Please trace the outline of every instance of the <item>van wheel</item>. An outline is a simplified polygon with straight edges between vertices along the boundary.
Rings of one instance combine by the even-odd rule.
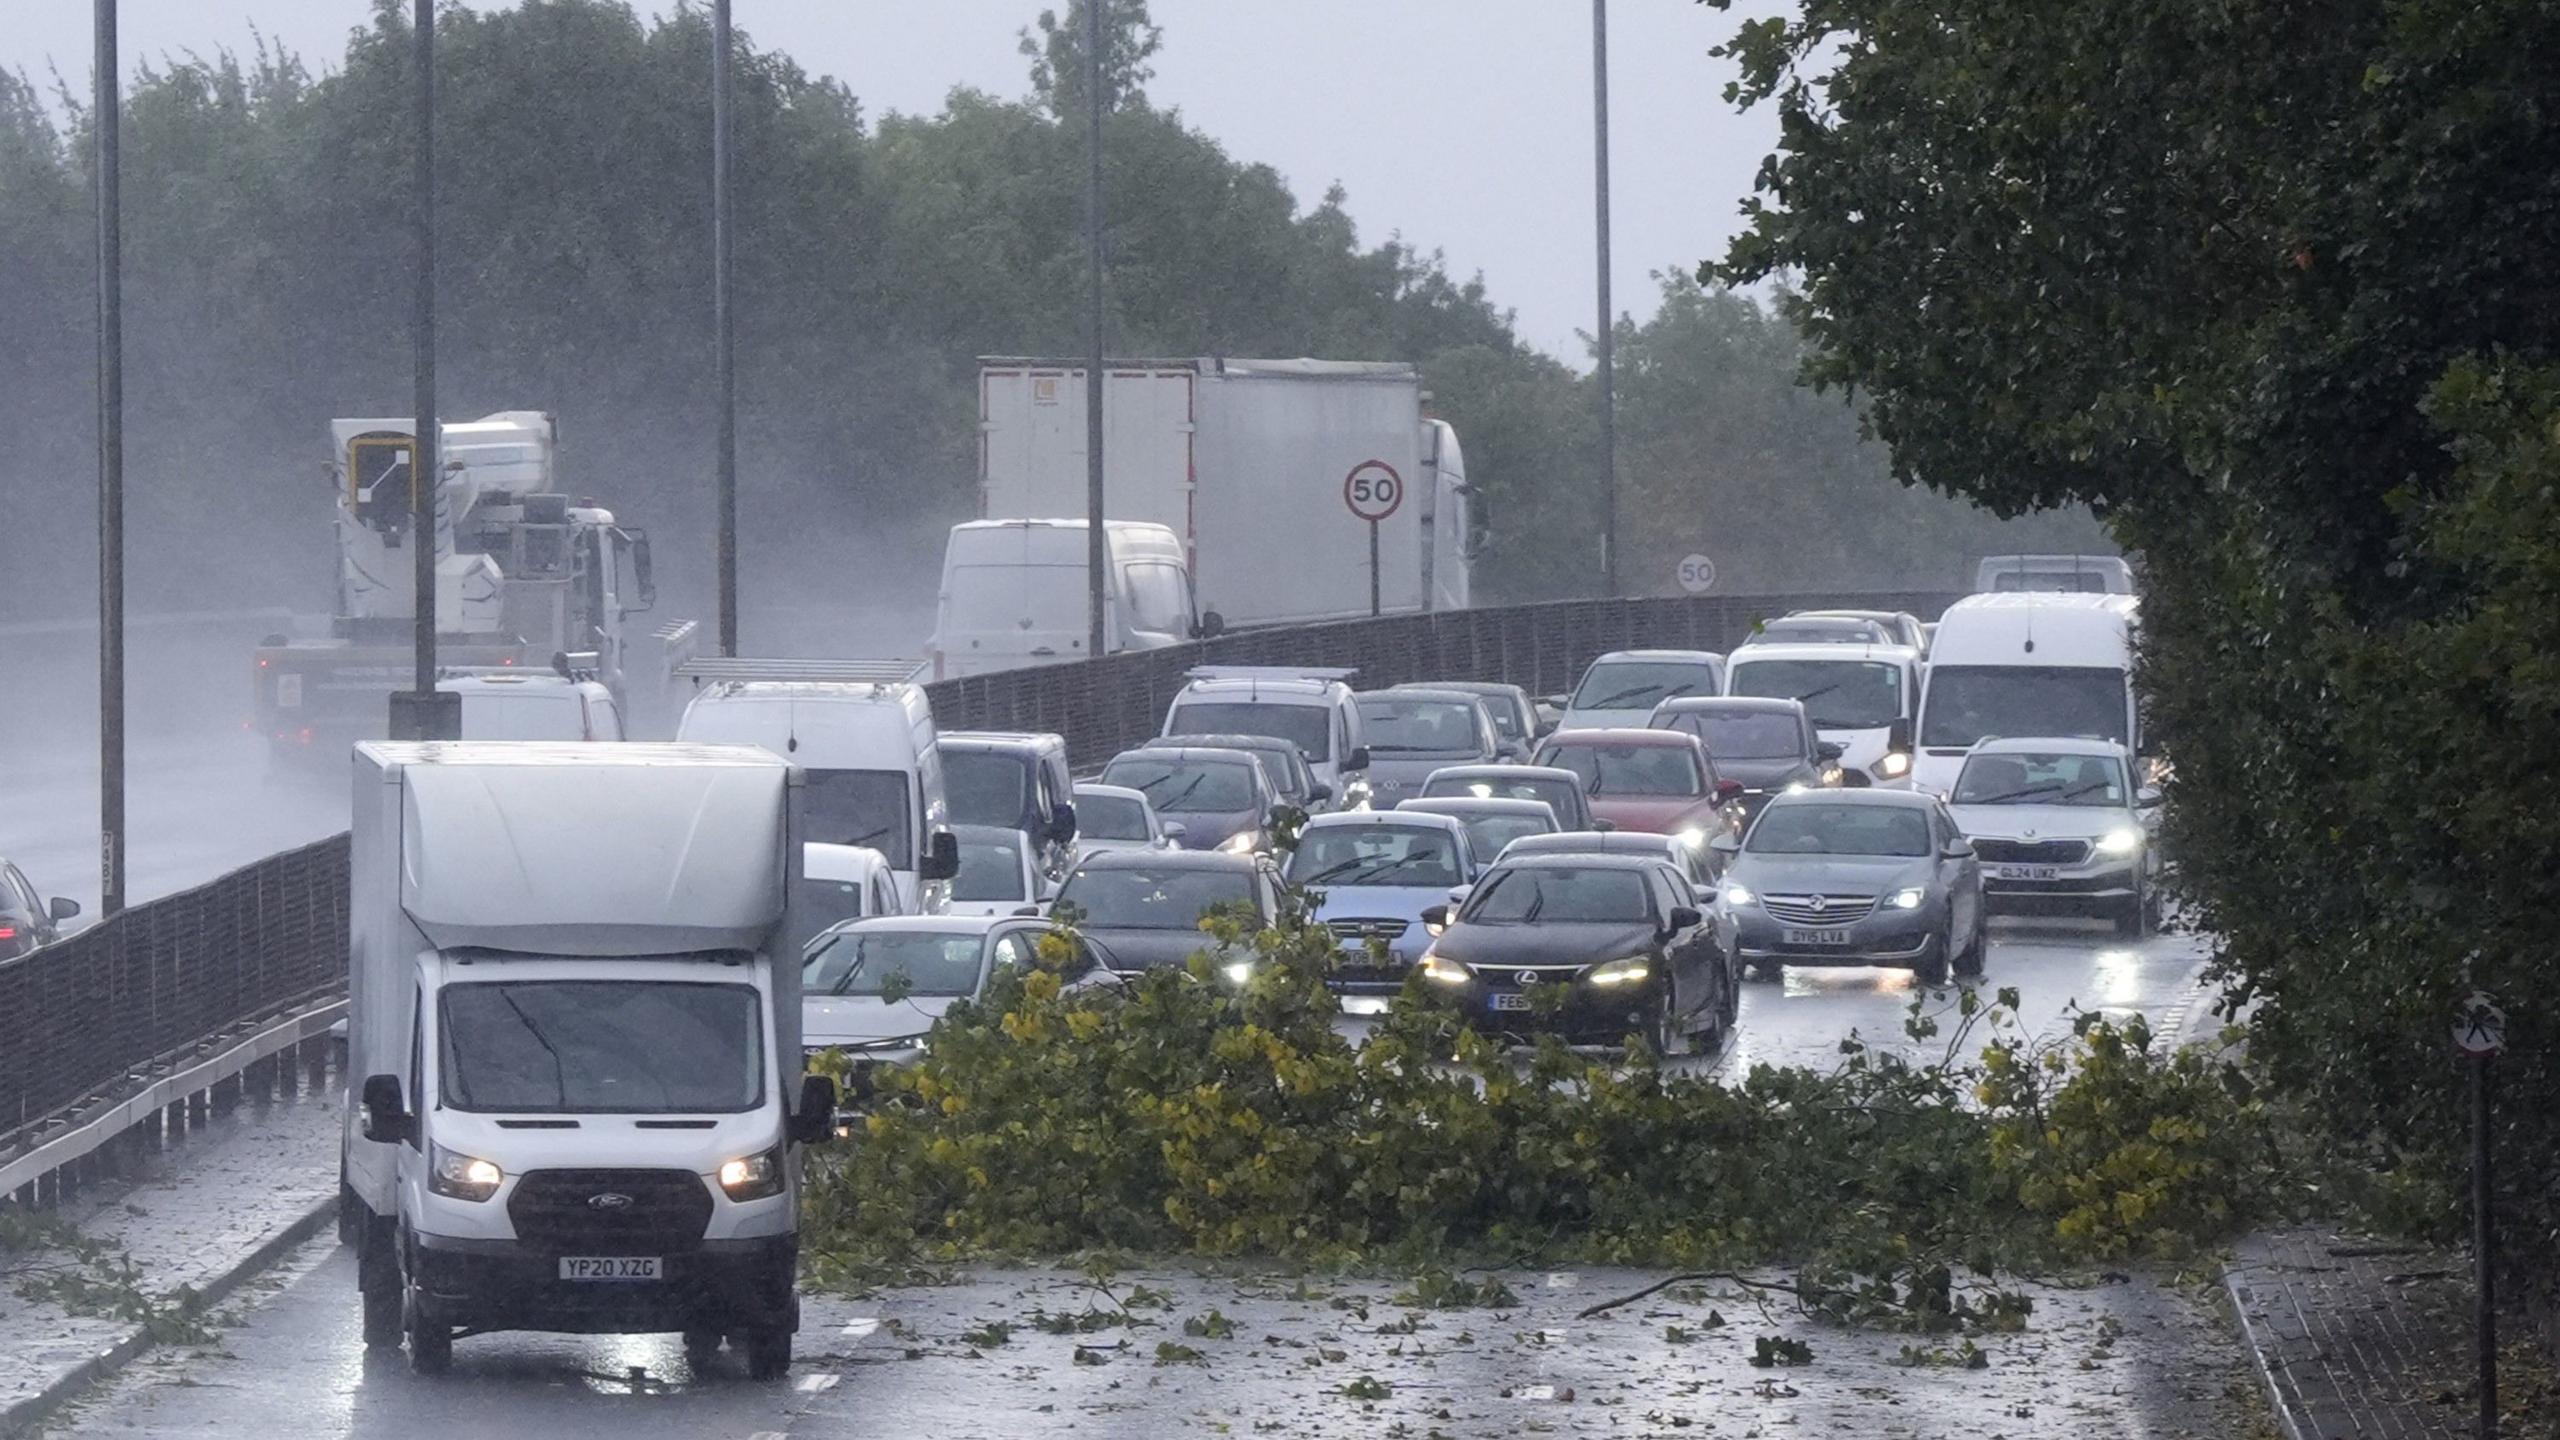
[[[404,1326],[404,1286],[391,1238],[381,1233],[386,1228],[365,1211],[355,1220],[359,1287],[362,1303],[362,1324],[364,1343],[373,1349],[396,1349],[402,1342]]]
[[[722,1336],[718,1329],[689,1328],[683,1332],[683,1351],[689,1368],[699,1376],[710,1367],[719,1350]]]
[[[787,1327],[775,1326],[757,1328],[746,1332],[744,1338],[748,1376],[752,1379],[762,1381],[778,1380],[786,1375],[792,1362],[793,1332]]]
[[[412,1277],[403,1274],[404,1317],[410,1364],[413,1373],[424,1376],[443,1375],[451,1365],[453,1339],[450,1327],[432,1313],[423,1293]]]

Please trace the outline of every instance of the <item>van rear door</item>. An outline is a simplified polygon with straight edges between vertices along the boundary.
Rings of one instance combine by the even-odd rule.
[[[955,531],[946,565],[935,644],[945,675],[966,675],[1084,658],[1087,617],[1087,571],[1081,555],[1081,533],[1040,527],[1004,527]]]

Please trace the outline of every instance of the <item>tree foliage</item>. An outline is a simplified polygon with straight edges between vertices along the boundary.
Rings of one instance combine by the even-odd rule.
[[[1965,0],[1921,9],[1883,0],[1813,0],[1797,19],[1748,23],[1729,47],[1745,70],[1735,98],[1777,105],[1784,148],[1766,164],[1753,227],[1711,271],[1717,279],[1801,278],[1794,314],[1817,348],[1811,375],[1859,389],[1900,474],[2012,511],[2061,503],[2094,504],[2147,560],[2143,655],[2153,734],[2177,762],[2168,832],[2258,1049],[2351,1144],[2422,1182],[2448,1220],[2461,1085],[2443,1044],[2454,1002],[2478,985],[2508,1002],[2517,1047],[2505,1063],[2510,1153],[2547,1154],[2560,1139],[2548,970],[2535,916],[2553,900],[2560,844],[2547,819],[2553,713],[2546,627],[2560,537],[2543,522],[2560,466],[2549,427],[2560,330],[2560,73],[2540,61],[2560,39],[2560,12],[2529,1],[2356,0],[2327,6]],[[2546,1238],[2560,1213],[2538,1181],[2512,1186],[2509,1201]]]

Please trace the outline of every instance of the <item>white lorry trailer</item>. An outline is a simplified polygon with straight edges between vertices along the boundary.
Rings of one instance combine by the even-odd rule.
[[[689,1358],[706,1366],[725,1337],[759,1379],[787,1371],[797,1319],[798,1147],[826,1135],[836,1099],[827,1079],[802,1076],[800,956],[787,948],[786,861],[796,857],[797,770],[755,747],[520,742],[370,743],[355,746],[350,891],[349,1097],[343,1140],[342,1235],[355,1246],[367,1344],[408,1346],[414,1370],[445,1369],[457,1334],[522,1328],[587,1333],[682,1331]]]
[[[1165,525],[1184,541],[1199,609],[1233,626],[1295,623],[1369,615],[1391,613],[1461,609],[1469,605],[1472,535],[1463,459],[1452,427],[1426,415],[1419,374],[1403,363],[1214,359],[1110,361],[1104,386],[1105,517]],[[1076,362],[989,358],[981,363],[980,516],[990,519],[1087,515],[1085,369]]]

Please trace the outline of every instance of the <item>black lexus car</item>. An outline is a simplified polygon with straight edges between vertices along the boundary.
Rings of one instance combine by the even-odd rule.
[[[1549,1032],[1573,1044],[1613,1045],[1640,1034],[1662,1055],[1710,1052],[1720,1046],[1736,1014],[1737,990],[1711,921],[1694,904],[1690,885],[1665,859],[1646,855],[1555,854],[1524,857],[1500,864],[1479,881],[1453,917],[1445,906],[1424,912],[1425,924],[1443,927],[1417,965],[1427,986],[1463,1010],[1482,1032],[1525,1040]]]

